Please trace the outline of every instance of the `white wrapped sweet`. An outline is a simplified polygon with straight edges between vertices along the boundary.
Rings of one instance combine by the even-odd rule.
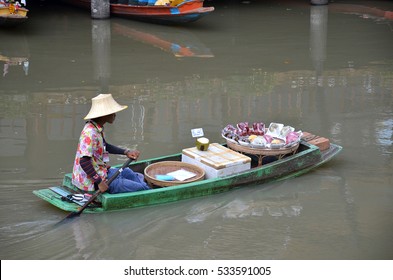
[[[295,129],[293,127],[289,126],[285,126],[281,129],[280,134],[280,138],[286,139],[285,138],[289,133],[294,132]]]
[[[266,134],[271,136],[274,137],[279,137],[282,129],[284,126],[283,124],[277,123],[272,123],[274,122],[270,123],[268,130]]]
[[[265,147],[267,143],[266,139],[262,136],[257,136],[259,137],[255,137],[251,142],[252,147],[253,146],[260,147]]]

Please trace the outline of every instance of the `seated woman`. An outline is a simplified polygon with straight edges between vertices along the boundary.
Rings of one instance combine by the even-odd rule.
[[[127,108],[127,106],[119,105],[113,98],[111,94],[100,94],[92,99],[92,106],[89,113],[85,118],[87,121],[81,133],[74,162],[72,182],[75,186],[84,191],[91,192],[99,189],[103,193],[107,191],[112,194],[137,191],[150,189],[145,181],[142,174],[134,172],[129,168],[125,168],[112,183],[108,187],[106,180],[112,176],[118,169],[112,168],[107,164],[109,160],[109,154],[123,154],[132,159],[137,159],[140,153],[136,150],[132,151],[109,144],[105,139],[104,134],[104,124],[109,123],[113,123],[116,117],[116,113]]]

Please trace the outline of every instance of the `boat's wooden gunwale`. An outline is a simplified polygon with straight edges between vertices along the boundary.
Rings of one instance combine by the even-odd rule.
[[[21,7],[17,9],[16,9],[14,13],[10,13],[9,8],[7,7],[0,7],[0,16],[15,17],[25,17],[27,15],[28,9]]]

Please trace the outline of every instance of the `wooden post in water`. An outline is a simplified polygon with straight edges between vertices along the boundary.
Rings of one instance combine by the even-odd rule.
[[[328,6],[315,5],[310,7],[310,53],[311,59],[317,75],[318,80],[322,74],[323,70],[323,65],[326,59],[327,38],[328,18]]]
[[[109,20],[92,20],[92,53],[93,59],[94,77],[99,86],[98,93],[109,93],[109,81],[111,73],[110,61],[110,57],[111,35],[111,24]]]
[[[94,19],[106,19],[110,17],[110,1],[108,0],[91,0],[91,17]]]
[[[328,4],[328,0],[311,0],[311,4],[314,5],[326,5]]]

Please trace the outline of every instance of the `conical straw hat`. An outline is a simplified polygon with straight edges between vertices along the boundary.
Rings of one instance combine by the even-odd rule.
[[[129,106],[125,105],[121,105],[116,102],[113,98],[111,94],[99,94],[99,95],[93,98],[92,99],[92,104],[91,108],[89,112],[84,119],[86,120],[100,117],[112,114],[123,110],[127,108]]]

